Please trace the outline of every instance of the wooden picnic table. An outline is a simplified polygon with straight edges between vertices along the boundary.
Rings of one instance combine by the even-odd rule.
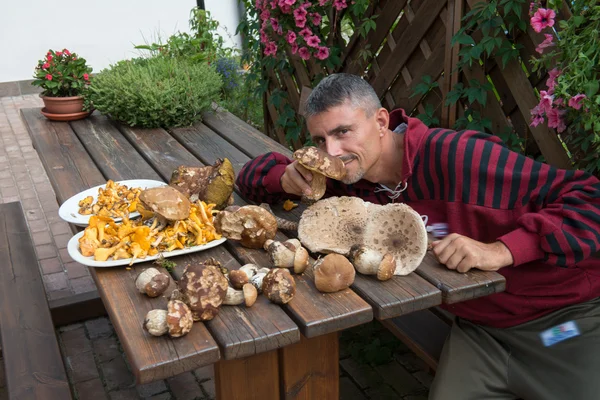
[[[218,399],[251,398],[337,399],[339,395],[339,363],[338,334],[345,329],[371,321],[373,317],[385,319],[436,306],[443,302],[450,303],[504,291],[505,280],[500,274],[477,271],[461,274],[446,270],[428,256],[416,273],[382,282],[358,274],[352,288],[334,294],[323,294],[315,289],[312,271],[296,276],[297,294],[291,302],[282,306],[271,303],[263,295],[250,309],[243,306],[222,306],[218,315],[211,321],[195,323],[191,333],[182,338],[154,337],[143,331],[141,326],[147,311],[166,307],[167,297],[151,299],[136,292],[134,280],[138,273],[153,264],[149,262],[134,264],[130,270],[123,267],[89,268],[139,384],[162,379],[209,364],[215,364],[215,384]],[[213,164],[218,158],[229,158],[237,174],[246,161],[269,151],[277,151],[290,156],[290,151],[225,111],[205,114],[203,122],[188,128],[162,129],[141,129],[125,127],[95,113],[89,118],[69,123],[52,122],[42,116],[39,108],[20,110],[60,204],[75,194],[109,180],[152,179],[168,182],[172,173],[179,165],[200,166]],[[228,240],[224,244],[208,250],[173,258],[177,265],[171,273],[174,279],[180,278],[186,263],[197,262],[213,257],[230,270],[251,262],[263,266],[271,265],[266,251],[243,248],[236,242]],[[274,205],[274,212],[289,219],[299,219],[302,208],[286,212]],[[248,204],[235,192],[235,204]],[[288,239],[283,233],[278,233],[279,240]]]

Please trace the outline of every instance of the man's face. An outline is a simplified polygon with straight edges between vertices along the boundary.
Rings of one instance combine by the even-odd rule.
[[[307,119],[307,126],[313,141],[320,149],[326,151],[329,155],[338,157],[346,164],[346,176],[342,181],[346,184],[353,184],[364,178],[369,178],[369,170],[380,157],[381,147],[381,122],[377,118],[378,112],[368,117],[362,108],[353,108],[348,102],[313,116]]]

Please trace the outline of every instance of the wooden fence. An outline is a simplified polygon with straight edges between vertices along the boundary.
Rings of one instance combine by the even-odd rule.
[[[289,101],[296,111],[300,109],[302,88],[310,88],[314,77],[321,73],[346,72],[363,76],[372,84],[382,101],[383,106],[389,109],[402,108],[412,115],[423,114],[426,105],[431,104],[443,127],[451,128],[465,110],[465,104],[460,103],[450,106],[444,106],[446,95],[459,82],[466,82],[473,78],[484,82],[486,76],[493,85],[498,97],[490,91],[486,106],[477,108],[477,103],[473,108],[492,121],[492,134],[509,129],[525,140],[526,154],[535,157],[541,154],[548,163],[563,168],[571,168],[571,161],[564,145],[555,132],[544,124],[530,127],[530,110],[539,102],[535,89],[544,89],[547,77],[529,71],[529,61],[544,37],[529,28],[526,33],[521,33],[515,40],[524,47],[520,51],[521,60],[511,60],[503,68],[499,57],[490,57],[480,66],[474,66],[459,73],[455,68],[458,58],[459,46],[450,47],[451,38],[460,28],[462,17],[477,3],[484,0],[380,0],[371,2],[366,17],[376,15],[377,28],[364,39],[355,34],[343,49],[341,67],[334,71],[325,71],[313,61],[305,62],[296,56],[289,55],[289,61],[293,67],[293,73],[269,71],[269,91],[265,97],[265,127],[267,134],[285,144],[285,132],[276,126],[278,111],[266,99],[276,88],[287,92]],[[411,96],[424,76],[430,76],[440,85],[425,96]],[[368,44],[376,56],[366,60],[361,57],[361,49],[366,49]],[[295,148],[301,147],[308,134],[303,127],[302,136],[291,145]],[[563,18],[570,15],[566,4],[561,13]],[[522,15],[528,19],[528,9],[524,9]]]

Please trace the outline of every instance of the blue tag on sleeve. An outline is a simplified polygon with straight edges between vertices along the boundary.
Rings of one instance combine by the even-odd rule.
[[[579,329],[574,321],[571,321],[558,325],[540,333],[540,336],[544,346],[548,347],[560,342],[580,335]]]

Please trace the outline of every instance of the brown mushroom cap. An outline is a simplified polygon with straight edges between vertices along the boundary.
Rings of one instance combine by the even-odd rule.
[[[335,292],[346,289],[353,284],[355,277],[355,271],[354,267],[347,258],[339,254],[330,254],[316,261],[313,267],[314,271],[315,285],[319,291],[328,293]]]
[[[230,239],[239,240],[244,247],[251,248],[261,248],[266,240],[274,238],[277,231],[277,222],[274,216],[268,211],[258,206],[246,205],[248,206],[227,208],[216,215],[214,223],[217,232]]]
[[[168,302],[167,309],[167,320],[168,332],[171,337],[180,337],[190,332],[193,324],[193,320],[192,313],[188,306],[183,302],[179,300],[172,300]]]
[[[293,155],[294,159],[298,161],[302,166],[314,172],[313,177],[310,183],[312,194],[305,197],[311,200],[318,200],[324,195],[326,188],[326,177],[338,180],[344,179],[346,172],[344,163],[339,158],[331,156],[325,152],[315,147],[305,147],[295,151]]]
[[[167,186],[163,186],[144,190],[140,193],[139,199],[145,208],[168,220],[172,221],[185,219],[189,217],[191,204],[187,197],[173,187]]]
[[[155,268],[151,267],[141,272],[137,277],[135,283],[136,287],[140,293],[144,293],[151,297],[156,297],[164,293],[169,286],[170,282],[170,278],[168,275],[161,272]]]
[[[427,233],[420,215],[409,206],[401,203],[389,204],[383,206],[365,202],[361,199],[356,197],[333,197],[319,201],[305,210],[299,224],[298,239],[312,252],[348,254],[353,245],[363,245],[377,251],[381,254],[389,253],[394,257],[396,264],[395,275],[406,275],[416,269],[424,258],[427,248]]]
[[[194,321],[204,320],[210,320],[216,316],[225,297],[228,285],[228,281],[221,271],[219,263],[211,258],[200,264],[191,264],[185,267],[183,275],[179,281],[179,286],[192,312]]]
[[[294,279],[288,270],[284,268],[274,268],[269,271],[263,279],[262,286],[263,293],[273,302],[279,304],[285,304],[292,300],[295,294],[296,286]]]

